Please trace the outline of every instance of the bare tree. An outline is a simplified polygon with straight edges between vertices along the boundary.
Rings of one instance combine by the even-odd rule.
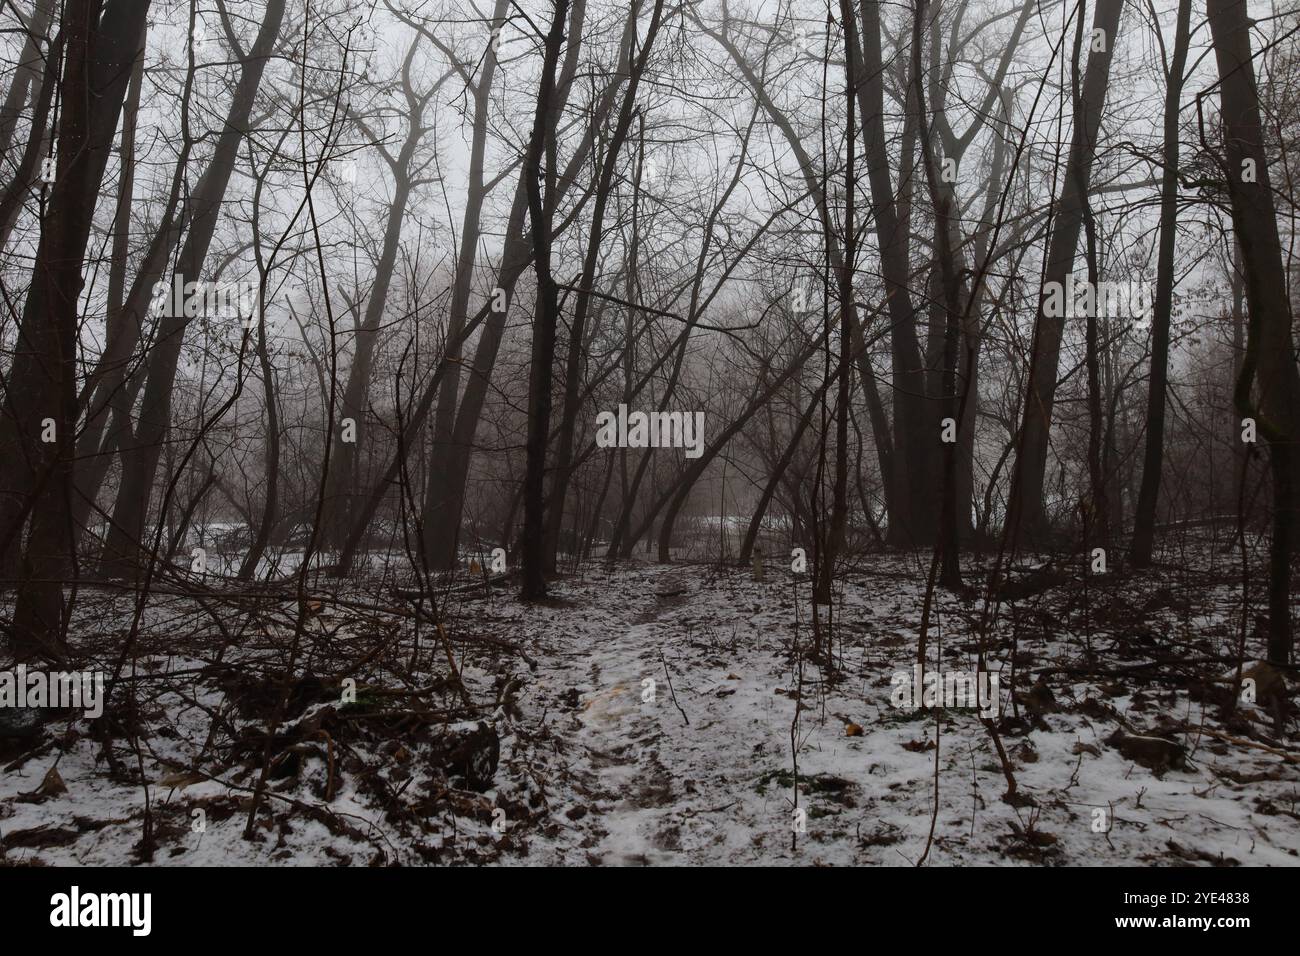
[[[82,263],[90,233],[92,216],[149,3],[110,2],[104,8],[95,0],[77,0],[64,7],[62,28],[66,35],[57,144],[58,162],[24,311],[14,363],[5,381],[4,415],[0,422],[0,453],[4,460],[0,489],[4,494],[0,552],[22,545],[21,581],[14,613],[13,636],[17,657],[64,653],[69,611],[63,599],[63,580],[75,570],[77,533],[70,520],[77,412],[76,393],[78,297],[83,285]],[[30,514],[26,541],[20,535]]]
[[[1153,312],[1151,371],[1149,387],[1147,435],[1141,489],[1136,509],[1134,530],[1129,559],[1137,566],[1150,565],[1163,460],[1166,400],[1177,230],[1180,135],[1179,115],[1190,36],[1191,0],[1179,0],[1172,53],[1167,64],[1163,140],[1163,164],[1161,190],[1159,256]]]
[[[533,600],[544,598],[547,592],[545,576],[545,474],[552,402],[551,388],[559,306],[557,285],[552,273],[551,246],[555,206],[555,131],[557,119],[554,100],[557,65],[565,39],[564,28],[568,0],[555,0],[552,21],[544,42],[544,59],[525,167],[526,185],[538,290],[538,310],[535,318],[530,373],[527,452],[528,468],[524,486],[525,519],[523,533],[523,597]],[[542,170],[543,152],[548,157],[547,169]]]
[[[1244,0],[1207,0],[1207,9],[1218,70],[1223,136],[1223,170],[1231,203],[1234,231],[1241,250],[1248,310],[1247,336],[1241,370],[1236,382],[1234,400],[1240,415],[1254,419],[1267,444],[1272,476],[1273,513],[1268,596],[1268,659],[1277,664],[1289,664],[1293,647],[1290,600],[1290,570],[1292,555],[1297,546],[1297,498],[1299,491],[1293,445],[1300,433],[1300,375],[1297,371],[1285,272],[1262,128],[1250,43],[1250,25]]]
[[[1124,0],[1097,0],[1088,46],[1089,54],[1083,85],[1075,110],[1069,156],[1056,206],[1043,274],[1045,291],[1052,283],[1064,288],[1074,266],[1095,151],[1110,78],[1111,67]],[[1025,406],[1007,521],[1017,540],[1042,541],[1047,529],[1043,496],[1050,427],[1057,384],[1064,316],[1050,316],[1043,309],[1049,297],[1041,293],[1034,328],[1030,394]],[[1081,0],[1078,16],[1084,15]]]

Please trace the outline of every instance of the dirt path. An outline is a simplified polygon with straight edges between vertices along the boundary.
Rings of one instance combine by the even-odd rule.
[[[755,793],[756,762],[780,753],[781,740],[771,738],[777,708],[792,711],[793,703],[771,693],[769,675],[747,687],[742,665],[726,648],[691,629],[692,603],[700,599],[697,569],[652,569],[644,575],[651,593],[642,601],[622,605],[618,624],[566,644],[562,667],[551,670],[547,681],[580,689],[572,724],[574,790],[587,799],[569,811],[588,862],[618,865],[721,861],[749,857],[770,840],[780,843],[789,832],[787,798],[774,792]]]

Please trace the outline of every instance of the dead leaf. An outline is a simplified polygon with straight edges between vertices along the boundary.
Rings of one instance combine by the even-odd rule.
[[[20,802],[29,803],[41,803],[55,796],[68,793],[68,789],[58,772],[55,766],[51,766],[45,775],[39,787],[28,793],[20,793],[16,799]]]
[[[207,778],[202,774],[189,770],[177,770],[163,776],[159,782],[159,786],[175,789],[184,789],[197,783],[204,782]]]

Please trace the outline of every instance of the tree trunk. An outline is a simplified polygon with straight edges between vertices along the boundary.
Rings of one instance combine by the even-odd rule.
[[[138,422],[134,435],[124,443],[122,477],[105,550],[104,570],[122,576],[130,576],[137,567],[143,533],[161,449],[169,428],[173,388],[188,317],[165,315],[149,361]],[[245,62],[222,132],[209,165],[190,198],[194,214],[186,240],[177,261],[177,272],[187,281],[199,281],[220,213],[222,201],[234,167],[239,145],[247,137],[250,116],[265,66],[273,51],[285,10],[285,0],[269,0],[257,39]]]
[[[954,260],[958,253],[953,240],[959,240],[959,232],[954,220],[958,212],[954,192],[943,188],[927,112],[921,67],[921,51],[924,35],[925,0],[918,0],[913,23],[912,51],[915,92],[921,135],[922,157],[928,190],[935,217],[935,255],[938,265],[941,313],[944,320],[940,365],[941,379],[940,397],[944,418],[957,429],[965,415],[957,397],[957,353],[961,330],[963,297],[960,278]],[[941,562],[940,581],[946,588],[961,588],[957,507],[957,434],[950,441],[942,443],[942,472],[940,486],[940,514],[936,542]],[[963,405],[971,397],[967,388],[962,398]],[[929,441],[939,440],[943,435],[931,433]],[[967,312],[975,304],[967,300]],[[974,358],[968,357],[967,372]],[[968,349],[974,343],[968,336]]]
[[[75,569],[76,532],[69,517],[75,456],[78,301],[83,284],[82,267],[95,205],[112,146],[112,141],[149,4],[91,0],[69,0],[62,14],[67,49],[63,67],[56,171],[16,346],[14,364],[6,383],[5,419],[0,424],[0,450],[30,469],[18,493],[31,513],[30,530],[23,553],[13,624],[14,651],[20,660],[40,654],[62,656],[70,608],[65,605],[61,581]]]
[[[570,325],[564,400],[547,525],[545,550],[547,570],[554,570],[567,488],[570,480],[574,436],[579,408],[579,391],[583,364],[585,325],[603,237],[605,215],[620,154],[629,132],[636,108],[636,97],[662,18],[663,0],[655,0],[650,22],[638,54],[631,67],[627,88],[615,127],[606,151],[597,186],[586,252]],[[639,7],[634,6],[631,16],[636,17]]]
[[[1045,284],[1059,283],[1063,289],[1073,269],[1083,217],[1083,205],[1090,182],[1092,162],[1109,82],[1110,69],[1124,0],[1098,0],[1093,21],[1093,33],[1100,36],[1101,44],[1091,46],[1079,107],[1076,111],[1066,172],[1049,243],[1044,274]],[[1023,415],[1020,450],[1015,465],[1007,521],[1018,543],[1042,543],[1048,530],[1043,497],[1048,448],[1065,316],[1047,316],[1044,307],[1047,295],[1039,293],[1029,389]]]
[[[1266,155],[1250,45],[1250,25],[1245,0],[1207,0],[1207,10],[1220,80],[1221,119],[1225,143],[1225,168],[1234,227],[1244,265],[1248,317],[1246,349],[1234,396],[1240,415],[1255,418],[1268,447],[1273,480],[1273,535],[1270,558],[1268,658],[1274,664],[1289,666],[1292,647],[1289,568],[1292,551],[1297,546],[1297,464],[1294,445],[1300,431],[1300,376],[1296,369],[1286,277]],[[1258,380],[1257,395],[1251,390]]]
[[[937,528],[935,514],[938,501],[934,464],[938,421],[937,408],[927,407],[925,370],[916,330],[916,316],[909,289],[908,236],[900,227],[891,178],[884,119],[884,69],[881,50],[880,4],[874,0],[860,0],[861,43],[852,17],[844,17],[845,42],[858,66],[856,86],[864,140],[872,212],[892,332],[891,337],[892,386],[894,390],[893,497],[888,531],[891,544],[912,545],[933,543]]]
[[[394,168],[397,179],[393,199],[389,208],[381,252],[363,319],[355,334],[355,346],[337,421],[330,422],[327,438],[335,446],[326,488],[326,500],[322,518],[321,543],[324,548],[341,547],[355,517],[357,488],[358,443],[365,440],[369,389],[374,361],[375,342],[387,304],[387,298],[401,242],[402,225],[411,191],[407,166],[422,133],[413,117],[412,127]],[[356,442],[341,441],[342,422],[350,419],[354,424]]]
[[[526,474],[524,483],[523,598],[530,601],[546,597],[547,588],[545,578],[545,472],[552,400],[551,394],[558,310],[558,290],[551,272],[551,233],[554,214],[554,148],[547,150],[547,142],[554,138],[555,118],[552,107],[559,54],[564,42],[564,23],[568,0],[554,0],[554,15],[545,43],[545,53],[533,125],[525,165],[525,171],[538,291],[538,306],[534,321],[530,368]],[[545,150],[553,160],[543,179],[542,158]]]
[[[29,99],[34,103],[38,97],[36,89],[44,72],[42,62],[43,54],[42,43],[47,40],[52,10],[55,6],[55,0],[35,0],[33,11],[23,30],[26,35],[21,53],[14,69],[14,74],[4,100],[0,105],[0,156],[8,156],[19,119]]]
[[[481,229],[481,212],[487,192],[484,186],[484,164],[491,91],[497,66],[496,31],[504,22],[510,0],[496,0],[492,21],[494,35],[483,55],[483,65],[474,88],[474,111],[467,197],[462,223],[448,328],[448,341],[455,341],[462,332],[467,319]],[[425,559],[431,569],[448,570],[455,562],[461,514],[461,500],[451,487],[452,471],[444,466],[429,469],[423,511]],[[439,389],[434,419],[433,440],[436,461],[444,461],[454,446],[457,403],[459,393],[461,352],[456,349]]]
[[[820,557],[814,600],[817,604],[830,605],[832,601],[834,565],[846,541],[848,464],[848,420],[850,395],[851,335],[855,313],[853,275],[856,256],[855,209],[855,159],[857,147],[854,126],[854,90],[856,74],[855,52],[851,46],[846,51],[845,69],[846,113],[846,148],[843,259],[836,271],[836,284],[840,319],[839,358],[836,374],[838,384],[835,408],[836,441],[834,474],[832,484],[832,513],[825,546]],[[841,15],[846,22],[853,20],[852,0],[840,0]]]
[[[425,500],[427,546],[435,552],[430,557],[430,567],[445,569],[454,565],[476,432],[491,384],[495,364],[503,339],[516,283],[532,260],[532,241],[523,229],[527,210],[526,172],[522,170],[505,233],[504,248],[496,277],[496,289],[500,291],[500,309],[491,308],[492,302],[482,308],[471,326],[483,319],[483,331],[476,345],[472,365],[456,415],[450,444],[446,448],[437,477],[431,473]],[[556,115],[564,109],[577,67],[585,9],[585,0],[578,0],[571,5],[568,33],[571,40],[556,88]],[[613,104],[615,85],[609,85],[595,111],[593,121],[556,186],[560,199],[574,182],[594,139],[594,131]],[[374,491],[366,509],[372,513],[384,488],[392,483],[392,467]],[[620,70],[628,55],[630,36],[626,31],[620,54]],[[346,548],[341,564],[348,565],[352,560]],[[418,409],[412,423],[420,423],[423,417]],[[448,363],[445,374],[452,372]]]
[[[263,296],[259,295],[257,322],[257,355],[263,381],[263,392],[266,416],[265,461],[265,493],[262,515],[250,547],[237,573],[237,580],[251,581],[266,549],[279,514],[280,470],[281,443],[279,411],[274,369],[270,359],[270,350],[267,337]],[[263,272],[262,283],[264,288],[266,276]]]
[[[1190,35],[1191,0],[1179,0],[1173,53],[1168,72],[1164,114],[1162,183],[1157,272],[1152,323],[1152,352],[1148,399],[1146,446],[1130,558],[1134,566],[1145,567],[1151,563],[1163,454],[1171,313],[1174,282],[1177,219],[1179,143],[1179,110]]]

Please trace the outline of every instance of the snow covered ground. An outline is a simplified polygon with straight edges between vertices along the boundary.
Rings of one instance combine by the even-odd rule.
[[[120,715],[110,759],[86,722],[52,724],[34,752],[0,751],[0,829],[5,863],[138,863],[147,786],[157,864],[746,864],[913,865],[1100,864],[1295,865],[1300,859],[1300,747],[1275,737],[1267,708],[1246,703],[1227,714],[1230,683],[1199,678],[1232,674],[1241,610],[1239,584],[1227,567],[1084,580],[1079,573],[999,610],[987,637],[987,666],[1000,672],[1002,716],[996,723],[1020,796],[1006,802],[1007,781],[989,730],[973,709],[913,710],[891,704],[892,678],[915,664],[925,575],[914,557],[875,557],[845,581],[834,610],[833,669],[813,661],[807,580],[773,565],[760,584],[745,570],[704,565],[600,564],[557,582],[544,606],[522,605],[509,589],[452,593],[446,606],[457,662],[475,708],[467,708],[426,623],[417,637],[411,618],[325,606],[311,616],[288,713],[273,743],[270,788],[251,841],[243,837],[270,714],[282,686],[267,678],[291,642],[293,608],[281,608],[216,660],[219,646],[175,637],[215,631],[188,597],[159,598],[149,610],[136,672],[140,703],[134,722]],[[937,591],[928,666],[945,672],[974,670],[983,598]],[[477,717],[488,720],[499,741],[499,763],[485,792],[476,792],[437,759],[442,725]],[[130,597],[83,594],[82,614],[117,621]],[[102,629],[84,651],[108,662],[120,638]],[[339,704],[344,676],[357,680],[357,703]],[[531,662],[483,638],[515,642]],[[1159,737],[1153,758],[1138,738]],[[1262,651],[1251,632],[1247,658]]]

